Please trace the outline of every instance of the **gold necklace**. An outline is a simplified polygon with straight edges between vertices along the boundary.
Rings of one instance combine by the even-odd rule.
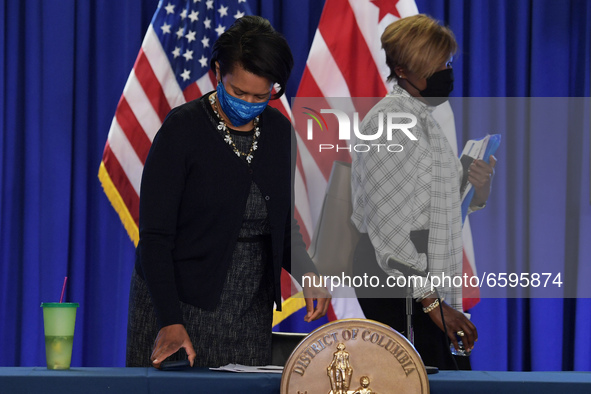
[[[259,116],[255,117],[253,123],[254,129],[253,140],[250,148],[247,153],[240,151],[233,140],[230,132],[220,113],[219,113],[216,101],[217,93],[210,94],[209,100],[214,112],[219,120],[218,130],[223,130],[225,132],[224,141],[229,144],[232,148],[234,152],[238,157],[245,156],[246,161],[250,164],[253,158],[253,152],[258,148],[258,144],[257,139],[260,135],[259,122]]]

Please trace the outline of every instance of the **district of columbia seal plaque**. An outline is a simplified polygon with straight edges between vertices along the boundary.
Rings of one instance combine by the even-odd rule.
[[[344,319],[325,324],[308,335],[295,349],[286,363],[281,380],[281,394],[356,394],[429,393],[429,383],[425,367],[419,355],[411,343],[402,335],[388,326],[375,321],[364,319]]]

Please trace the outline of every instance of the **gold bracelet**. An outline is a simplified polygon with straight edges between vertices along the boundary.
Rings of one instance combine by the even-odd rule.
[[[423,312],[425,313],[429,313],[435,309],[440,306],[440,299],[438,298],[432,303],[428,306],[427,307],[423,307]],[[442,296],[441,301],[442,303],[444,299],[444,298]]]

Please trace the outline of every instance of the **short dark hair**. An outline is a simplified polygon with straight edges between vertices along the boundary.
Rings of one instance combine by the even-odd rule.
[[[215,74],[216,68],[215,62],[219,62],[221,77],[232,71],[234,66],[239,65],[247,71],[256,75],[266,78],[272,82],[278,84],[279,88],[273,99],[281,97],[285,91],[285,87],[293,66],[293,57],[286,39],[272,27],[268,20],[259,16],[244,16],[234,22],[232,26],[218,38],[213,47],[210,67]]]

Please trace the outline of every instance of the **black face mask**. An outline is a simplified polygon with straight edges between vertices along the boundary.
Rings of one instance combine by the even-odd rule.
[[[454,79],[452,68],[446,68],[446,69],[438,71],[426,79],[427,87],[423,90],[419,90],[420,95],[425,98],[429,105],[433,106],[437,106],[447,101],[450,93],[452,92]],[[407,80],[413,87],[418,90],[411,82]]]

